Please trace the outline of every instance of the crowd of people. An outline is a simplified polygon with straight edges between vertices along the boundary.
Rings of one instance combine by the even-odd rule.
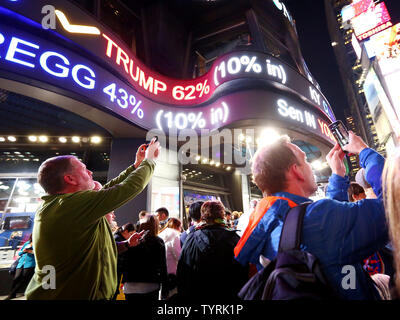
[[[153,139],[149,145],[142,145],[137,152],[135,163],[104,186],[94,181],[91,172],[73,156],[62,156],[46,160],[39,169],[38,181],[48,194],[36,215],[33,234],[33,246],[35,250],[35,271],[26,291],[27,299],[115,299],[121,293],[130,301],[178,300],[197,301],[237,301],[239,291],[254,274],[269,265],[277,255],[284,221],[287,213],[290,209],[310,200],[318,187],[311,166],[307,161],[305,153],[285,135],[275,142],[258,149],[252,160],[252,172],[254,181],[263,194],[262,200],[250,202],[250,209],[244,213],[229,212],[220,201],[194,202],[188,210],[190,224],[185,231],[180,220],[169,215],[168,208],[158,208],[154,214],[144,211],[140,212],[136,223],[131,222],[119,227],[115,225],[114,210],[133,198],[143,190],[151,178],[160,149],[160,144]],[[342,150],[337,143],[326,158],[332,172],[326,191],[326,197],[307,206],[302,225],[301,248],[317,257],[329,285],[338,299],[353,300],[382,300],[397,299],[400,286],[400,279],[395,275],[400,269],[400,206],[397,200],[399,195],[400,151],[386,159],[366,145],[361,138],[350,132],[349,142]],[[355,183],[349,181],[343,161],[345,152],[359,155],[361,169],[357,174]],[[55,265],[57,288],[50,290],[43,289],[42,282],[45,273],[41,271],[45,265]],[[354,285],[343,286],[343,268],[350,266],[354,272]]]

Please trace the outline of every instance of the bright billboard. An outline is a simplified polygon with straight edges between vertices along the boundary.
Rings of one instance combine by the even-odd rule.
[[[391,19],[388,11],[384,2],[374,5],[369,6],[367,10],[358,15],[351,19],[352,25],[356,36],[359,41],[364,40],[369,37],[391,26],[392,26]]]

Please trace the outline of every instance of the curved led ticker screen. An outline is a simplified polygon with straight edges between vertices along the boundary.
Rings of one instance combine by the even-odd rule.
[[[65,44],[64,38],[49,30],[42,30],[41,25],[4,8],[0,7],[0,76],[25,82],[75,98],[79,97],[83,101],[96,107],[110,111],[147,130],[157,128],[162,130],[173,129],[216,129],[241,121],[266,118],[284,122],[289,126],[315,134],[330,142],[334,140],[327,129],[327,123],[336,119],[326,99],[314,85],[293,69],[279,60],[264,53],[244,51],[233,52],[220,57],[214,63],[208,73],[201,77],[189,80],[172,79],[154,72],[141,63],[115,39],[103,32],[96,37],[103,52],[96,51],[91,59],[87,51],[83,52],[80,45],[72,43]],[[36,28],[39,32],[32,32]]]

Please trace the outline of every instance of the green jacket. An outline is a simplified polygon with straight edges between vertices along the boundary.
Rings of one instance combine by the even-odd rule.
[[[35,272],[26,290],[25,294],[28,300],[48,299],[88,300],[111,299],[117,286],[117,251],[114,239],[109,225],[105,217],[106,214],[130,201],[146,187],[153,173],[155,164],[150,160],[144,160],[136,170],[131,166],[114,179],[109,182],[99,191],[82,191],[66,194],[43,196],[44,201],[36,213],[33,231],[33,246],[35,250],[36,265]],[[55,274],[55,289],[48,288],[52,283],[50,277],[52,272],[43,267],[48,265],[54,266]],[[46,288],[42,283],[48,284]]]

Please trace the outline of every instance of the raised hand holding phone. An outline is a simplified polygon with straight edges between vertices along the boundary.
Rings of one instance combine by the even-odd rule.
[[[153,138],[146,149],[145,153],[145,157],[146,159],[155,160],[157,159],[160,153],[161,149],[160,143],[158,142],[156,137],[154,138]]]
[[[358,136],[351,131],[349,131],[349,142],[348,144],[344,146],[344,150],[350,153],[355,154],[360,154],[363,149],[368,148],[368,145],[363,141],[361,137]]]
[[[146,144],[142,144],[138,149],[136,155],[135,163],[134,165],[136,169],[140,164],[146,157],[146,151],[152,143],[153,141],[157,143],[158,137],[156,137],[152,139],[150,143]],[[158,154],[160,150],[159,148],[158,152]]]
[[[349,142],[349,133],[346,127],[343,123],[343,122],[339,120],[329,125],[329,128],[339,145],[342,150],[346,152],[347,151],[343,149]]]
[[[143,230],[142,232],[138,233],[137,232],[133,233],[129,239],[128,240],[128,246],[131,247],[137,246],[140,242],[140,238],[143,236],[144,232]]]

